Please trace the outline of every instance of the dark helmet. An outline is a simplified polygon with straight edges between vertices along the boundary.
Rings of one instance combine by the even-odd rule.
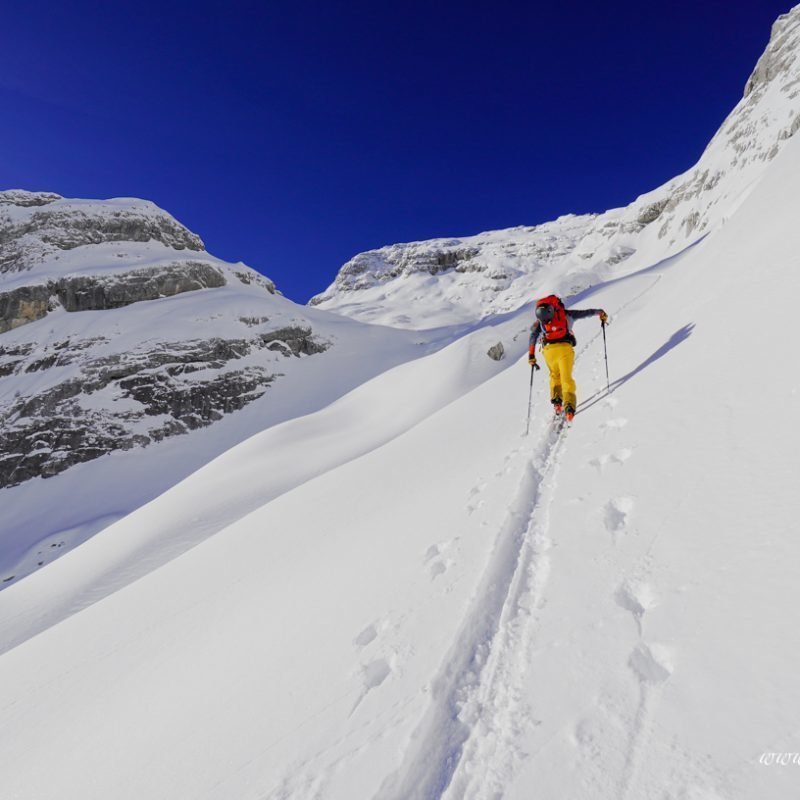
[[[541,323],[546,324],[550,323],[552,321],[554,314],[554,309],[552,305],[546,303],[537,306],[535,312],[536,317]]]

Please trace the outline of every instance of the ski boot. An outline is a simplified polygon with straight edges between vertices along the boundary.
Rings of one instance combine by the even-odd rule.
[[[572,423],[575,415],[575,410],[573,406],[568,403],[565,408],[565,418],[568,423]]]
[[[554,414],[557,417],[561,417],[563,410],[562,400],[559,398],[555,398],[551,400],[553,406]]]

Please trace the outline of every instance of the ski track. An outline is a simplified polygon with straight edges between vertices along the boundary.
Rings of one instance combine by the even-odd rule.
[[[512,776],[525,757],[515,743],[523,733],[538,724],[528,704],[523,700],[537,620],[550,570],[549,508],[557,485],[556,481],[563,431],[546,457],[528,527],[521,545],[519,558],[500,617],[497,634],[478,687],[461,713],[462,718],[470,721],[471,733],[462,750],[462,756],[443,797],[454,800],[503,797]]]
[[[517,759],[510,736],[514,738],[524,714],[511,678],[524,670],[525,650],[519,643],[531,639],[533,626],[526,624],[536,607],[549,567],[546,556],[549,541],[546,536],[546,508],[552,496],[556,467],[566,431],[552,430],[526,465],[519,488],[496,542],[495,549],[450,654],[431,686],[432,704],[413,737],[401,768],[386,779],[377,796],[381,800],[430,800],[464,796],[470,776],[459,774],[461,764],[468,768],[475,753],[483,748],[488,731],[492,748],[504,765]],[[458,786],[454,786],[455,795],[448,790],[456,777]],[[487,775],[480,776],[485,788]]]

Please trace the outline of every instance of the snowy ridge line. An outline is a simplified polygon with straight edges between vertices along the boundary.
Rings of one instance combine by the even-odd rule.
[[[537,550],[529,540],[540,531],[534,519],[542,504],[542,489],[554,468],[563,438],[560,431],[552,429],[539,450],[527,463],[515,498],[497,538],[493,555],[485,571],[450,653],[431,686],[432,702],[422,721],[414,733],[402,765],[385,780],[377,795],[378,800],[437,800],[444,797],[463,756],[464,748],[480,721],[481,702],[477,702],[477,715],[464,715],[465,709],[474,709],[483,685],[489,678],[483,677],[496,641],[508,619],[516,616],[515,606],[520,596],[520,587],[525,585],[524,574],[534,562]]]

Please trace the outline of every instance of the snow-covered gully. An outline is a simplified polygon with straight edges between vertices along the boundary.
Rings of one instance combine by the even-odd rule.
[[[484,772],[487,758],[507,766],[516,759],[511,739],[526,715],[517,702],[516,681],[524,674],[526,645],[532,637],[536,610],[548,572],[547,510],[555,485],[558,461],[567,434],[550,428],[525,465],[519,488],[496,540],[494,551],[453,645],[431,687],[432,700],[430,708],[415,733],[401,768],[387,778],[377,796],[382,800],[422,800],[469,796],[471,765],[479,754]],[[491,769],[480,776],[483,791],[491,779]]]

